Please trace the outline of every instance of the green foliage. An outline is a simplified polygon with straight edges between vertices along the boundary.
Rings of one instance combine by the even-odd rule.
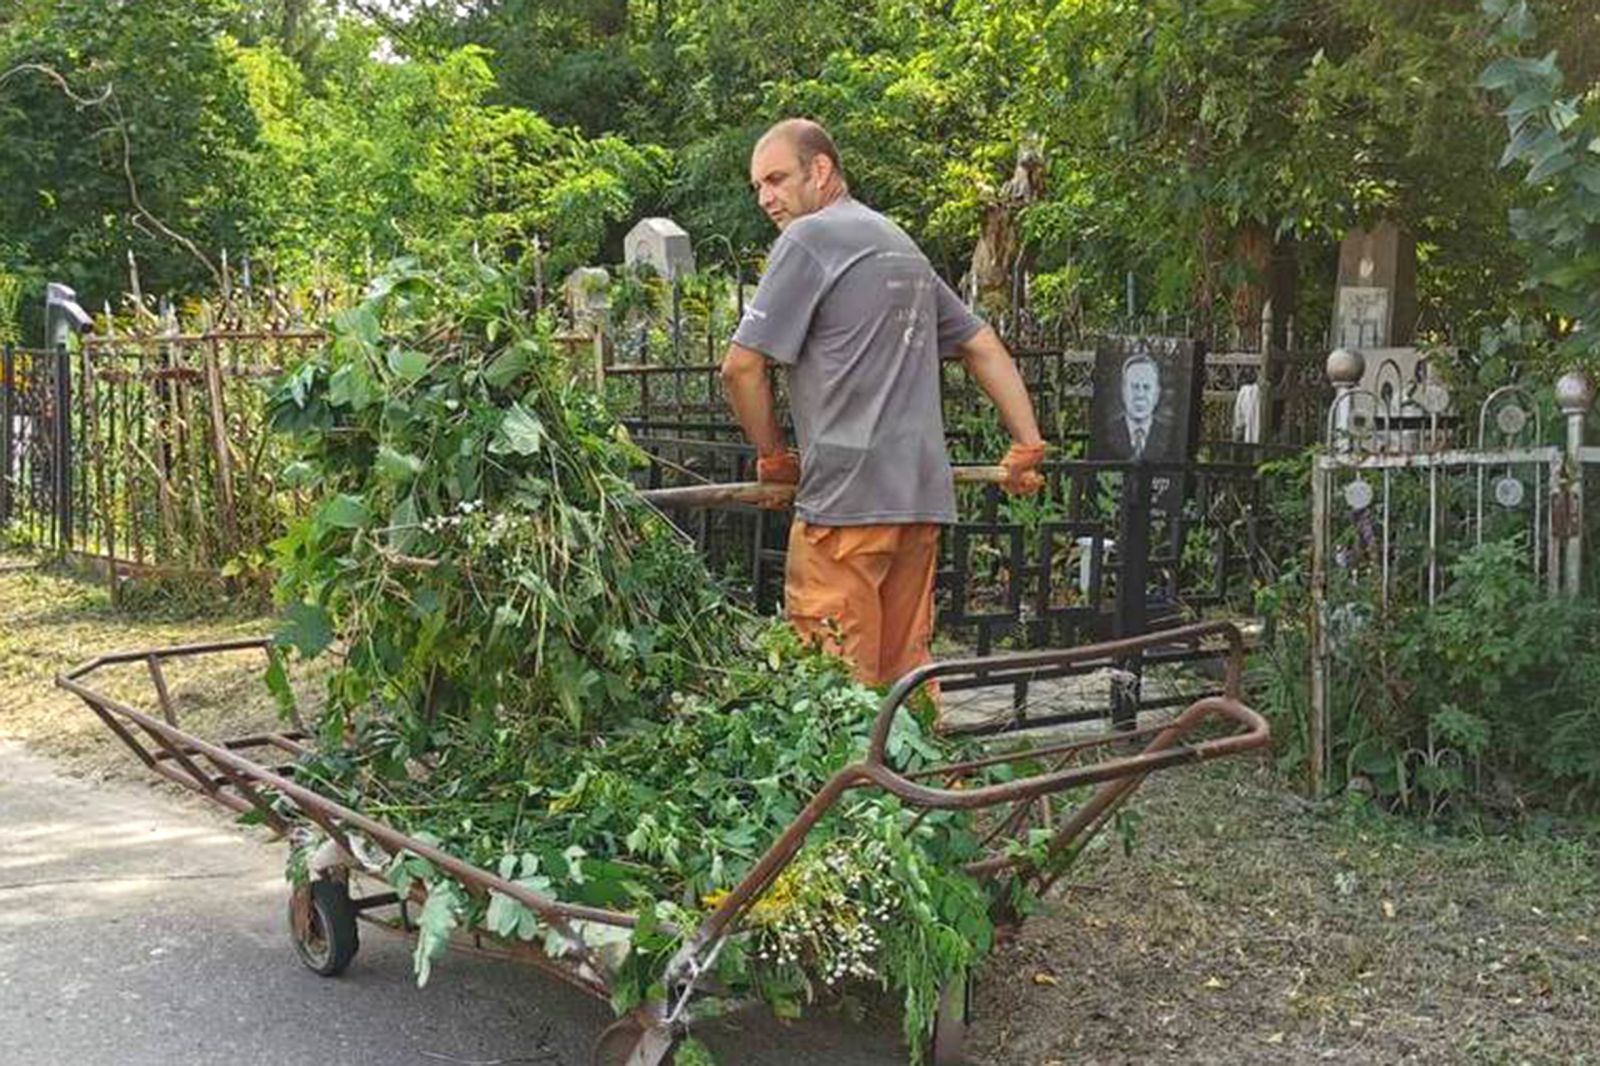
[[[1571,0],[1547,0],[1538,37],[1523,4],[1490,3],[1501,34],[1487,34],[1473,4],[1337,0],[959,3],[901,0],[812,3],[800,21],[783,2],[547,3],[337,5],[326,0],[68,5],[22,0],[0,36],[0,71],[23,61],[51,63],[87,96],[112,85],[123,112],[77,108],[50,83],[29,75],[0,86],[0,229],[8,234],[0,265],[35,286],[46,272],[74,284],[94,302],[121,287],[124,249],[139,252],[148,290],[191,291],[209,275],[191,254],[134,222],[116,131],[128,132],[133,171],[152,212],[203,248],[271,254],[279,275],[366,274],[368,263],[445,244],[527,256],[538,240],[552,281],[578,262],[616,253],[619,235],[639,213],[666,211],[699,236],[726,236],[704,253],[718,260],[766,245],[772,232],[747,191],[748,150],[766,123],[794,112],[817,116],[836,132],[855,193],[901,222],[949,278],[963,273],[984,216],[1025,140],[1040,139],[1049,164],[1045,195],[1021,219],[1039,273],[1035,310],[1095,329],[1120,312],[1127,273],[1135,275],[1139,310],[1242,319],[1267,267],[1253,245],[1301,257],[1300,334],[1321,317],[1328,249],[1351,226],[1390,217],[1418,236],[1424,333],[1456,342],[1539,307],[1520,287],[1528,254],[1571,339],[1596,287],[1583,281],[1593,196],[1583,159],[1596,57],[1592,11]],[[1577,80],[1564,91],[1540,59],[1493,67],[1492,91],[1519,105],[1508,113],[1536,189],[1496,167],[1503,130],[1473,81],[1505,39],[1539,51],[1559,46]],[[1506,220],[1515,205],[1526,242],[1515,246]]]
[[[310,513],[275,546],[286,619],[278,640],[308,656],[339,648],[320,721],[321,753],[302,767],[302,779],[461,858],[558,899],[635,911],[641,920],[630,938],[600,925],[582,932],[590,947],[622,952],[610,981],[619,1010],[660,992],[661,969],[696,923],[743,875],[834,773],[863,757],[880,697],[852,680],[841,661],[801,647],[789,627],[759,622],[727,602],[691,545],[636,496],[626,477],[637,453],[591,393],[573,385],[538,323],[519,310],[520,278],[474,261],[431,272],[406,261],[375,281],[365,301],[335,318],[332,341],[277,385],[273,421],[301,445],[301,482],[316,486]],[[854,796],[813,830],[805,850],[760,900],[746,930],[718,956],[718,976],[735,992],[758,994],[787,1014],[844,980],[878,980],[905,997],[908,1039],[918,1047],[943,984],[964,974],[990,943],[989,897],[960,869],[978,850],[967,816],[945,813],[917,819],[881,793]],[[575,947],[509,896],[473,901],[419,856],[399,855],[388,872],[400,893],[420,879],[430,891],[416,953],[422,980],[453,929],[475,926],[566,954]],[[888,737],[889,760],[909,770],[946,755],[920,720],[903,711]]]
[[[664,158],[659,151],[639,150],[612,136],[591,140],[557,128],[530,111],[489,103],[497,85],[483,48],[468,45],[434,60],[379,65],[368,58],[376,33],[347,24],[324,49],[326,69],[316,84],[271,45],[236,50],[236,61],[246,77],[251,101],[262,122],[259,165],[274,179],[262,181],[252,242],[290,267],[304,267],[315,257],[354,270],[365,256],[477,244],[486,253],[524,253],[538,242],[551,257],[546,269],[555,277],[595,256],[609,225],[631,214],[636,198],[651,196],[663,180]]]
[[[1357,597],[1329,609],[1331,762],[1337,786],[1361,779],[1383,802],[1431,816],[1480,810],[1519,813],[1527,804],[1592,805],[1600,796],[1600,706],[1593,681],[1600,676],[1600,612],[1590,603],[1550,597],[1527,571],[1525,542],[1493,540],[1465,553],[1449,571],[1449,584],[1433,606],[1392,599],[1386,609]],[[1304,573],[1292,570],[1262,596],[1260,607],[1274,621],[1273,637],[1257,656],[1253,667],[1287,767],[1303,765],[1309,748],[1309,607]]]
[[[1600,364],[1600,337],[1592,326],[1600,321],[1600,96],[1592,85],[1568,93],[1555,50],[1537,58],[1513,53],[1497,60],[1483,71],[1479,84],[1507,102],[1503,113],[1510,136],[1500,166],[1526,168],[1523,181],[1533,195],[1510,216],[1513,232],[1530,250],[1530,279],[1556,315],[1561,358]],[[1530,5],[1523,0],[1482,0],[1499,41],[1518,52],[1534,43],[1535,25]]]
[[[125,274],[127,248],[138,251],[146,283],[159,291],[183,288],[210,273],[185,250],[136,221],[124,171],[124,133],[130,146],[127,162],[150,213],[207,248],[240,247],[250,192],[247,159],[256,126],[237,70],[230,64],[222,35],[234,4],[223,0],[154,0],[133,4],[55,4],[26,0],[11,5],[0,25],[0,74],[27,62],[60,70],[80,98],[99,102],[108,89],[113,99],[87,107],[67,98],[52,81],[35,72],[13,74],[0,87],[0,227],[14,260],[1,263],[33,278],[44,272],[75,285],[86,298],[108,293]]]

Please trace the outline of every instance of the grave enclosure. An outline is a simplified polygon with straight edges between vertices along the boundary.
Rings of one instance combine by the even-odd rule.
[[[1297,353],[1272,343],[1285,332],[1267,307],[1258,335],[1200,351],[1189,396],[1195,428],[1184,449],[1134,461],[1095,450],[1090,430],[1097,372],[1094,338],[1057,336],[1020,316],[1009,339],[1053,449],[1044,494],[1011,502],[992,488],[961,489],[962,521],[942,539],[937,626],[942,647],[987,654],[1011,648],[1071,646],[1217,613],[1247,614],[1254,589],[1306,543],[1305,523],[1284,523],[1260,464],[1292,455],[1320,434],[1328,395],[1321,352]],[[275,486],[277,455],[262,422],[261,385],[323,336],[314,326],[336,302],[331,292],[303,307],[272,287],[250,286],[247,279],[188,332],[164,314],[133,330],[67,336],[89,324],[61,310],[49,346],[7,349],[0,418],[0,527],[13,537],[90,560],[108,577],[217,571],[266,544],[295,512],[295,499]],[[564,281],[556,298],[564,323],[556,337],[578,375],[594,380],[651,460],[639,483],[652,487],[750,479],[753,459],[722,398],[716,361],[740,313],[751,275],[696,274],[697,243],[668,219],[645,219],[628,234],[624,269],[584,268]],[[745,510],[679,513],[672,516],[701,546],[714,570],[763,610],[775,609],[780,598],[786,520],[778,515]],[[953,359],[942,369],[946,430],[957,462],[991,462],[1004,446],[991,408]],[[1185,323],[1160,317],[1111,323],[1106,331],[1161,345]],[[628,317],[613,314],[612,297],[630,275],[656,295]]]

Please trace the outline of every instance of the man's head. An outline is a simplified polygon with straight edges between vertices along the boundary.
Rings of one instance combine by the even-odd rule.
[[[1159,370],[1157,364],[1148,354],[1141,352],[1125,360],[1122,369],[1122,394],[1124,409],[1129,418],[1138,422],[1148,422],[1159,404],[1160,394]]]
[[[796,219],[827,206],[848,192],[836,147],[826,130],[818,123],[805,119],[789,119],[774,125],[757,142],[751,158],[750,179],[760,206],[781,231]]]

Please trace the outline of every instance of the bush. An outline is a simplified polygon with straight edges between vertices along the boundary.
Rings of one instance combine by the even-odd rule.
[[[1600,614],[1592,604],[1549,597],[1526,567],[1527,545],[1514,538],[1484,544],[1463,554],[1450,569],[1448,586],[1434,605],[1392,602],[1386,611],[1359,599],[1327,608],[1330,651],[1328,696],[1332,785],[1368,788],[1384,805],[1437,817],[1448,811],[1519,812],[1530,806],[1590,807],[1600,795]],[[1286,766],[1304,765],[1309,747],[1310,602],[1303,570],[1295,570],[1269,589],[1261,605],[1274,622],[1272,638],[1255,659],[1255,675]]]

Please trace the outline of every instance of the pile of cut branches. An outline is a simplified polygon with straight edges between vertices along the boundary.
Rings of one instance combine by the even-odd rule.
[[[610,981],[619,1011],[652,994],[676,944],[663,928],[693,929],[839,768],[862,757],[879,701],[836,661],[800,646],[787,628],[749,615],[725,597],[691,545],[637,496],[628,479],[641,456],[591,391],[575,383],[536,319],[519,309],[515,277],[479,263],[432,271],[402,262],[375,283],[364,303],[337,316],[330,343],[281,380],[273,398],[273,424],[298,438],[300,459],[285,476],[316,503],[275,548],[285,610],[281,641],[309,657],[334,651],[317,757],[302,767],[306,779],[359,810],[546,895],[639,913],[640,920]],[[915,820],[890,796],[856,793],[811,833],[805,849],[760,900],[717,962],[720,983],[791,1014],[823,989],[865,979],[896,989],[905,1001],[907,1037],[917,1055],[942,986],[965,975],[992,936],[985,892],[960,869],[978,848],[965,816],[941,813]],[[506,896],[478,902],[418,856],[400,855],[389,871],[398,888],[428,882],[417,957],[422,980],[452,929],[469,926],[531,940],[547,935],[536,915]],[[911,712],[902,712],[890,736],[890,759],[907,770],[951,754]]]

